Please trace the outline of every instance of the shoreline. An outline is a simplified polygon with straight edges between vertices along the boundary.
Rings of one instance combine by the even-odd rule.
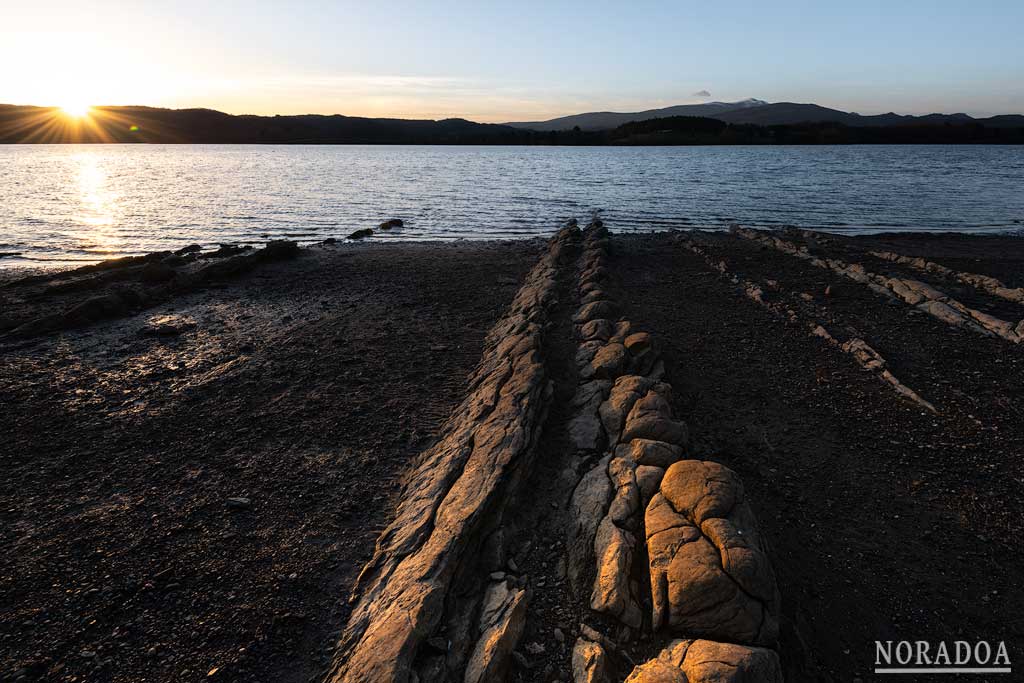
[[[0,492],[8,553],[0,572],[0,601],[10,609],[0,628],[0,669],[43,680],[166,681],[213,676],[233,680],[304,681],[327,670],[359,573],[402,499],[402,486],[468,389],[466,379],[481,358],[486,338],[544,252],[541,240],[406,242],[307,248],[250,264],[250,253],[182,262],[170,278],[141,264],[0,288],[4,311],[26,321],[72,310],[89,300],[134,288],[151,300],[12,339],[0,329],[0,429],[15,436],[1,456],[8,476]],[[739,474],[768,545],[782,597],[780,658],[792,681],[869,678],[873,640],[941,638],[952,622],[983,639],[1024,643],[1024,605],[1012,581],[1024,568],[1015,549],[1024,540],[1024,432],[1020,418],[1024,346],[932,315],[790,253],[726,232],[617,233],[612,225],[606,288],[635,327],[651,332],[661,352],[673,413],[690,427],[689,455],[718,461]],[[516,560],[528,572],[529,602],[518,652],[529,666],[513,665],[511,681],[572,680],[570,649],[583,621],[617,639],[617,632],[582,608],[557,568],[568,510],[564,434],[573,379],[572,299],[566,282],[560,284],[542,348],[556,387],[529,486],[539,503],[523,514],[519,540],[541,549]],[[993,295],[985,283],[925,267],[931,261],[958,273],[996,278],[1007,290],[1024,288],[1024,242],[1017,237],[952,234],[847,236],[791,231],[770,233],[819,257],[860,265],[868,273],[923,283],[954,303],[1001,321],[1024,319],[1024,303]],[[885,360],[885,368],[935,408],[934,413],[905,398],[854,355],[808,332],[814,323],[840,343],[862,339]],[[650,655],[648,640],[617,640],[638,664]],[[921,260],[921,268],[871,255],[890,251]],[[189,287],[168,287],[187,275]]]
[[[207,244],[202,248],[207,255],[222,246],[259,249],[274,241],[293,241],[302,249],[326,246],[353,249],[379,248],[404,244],[453,244],[463,242],[473,244],[531,241],[541,241],[546,238],[540,234],[525,234],[518,236],[491,236],[483,234],[477,237],[455,236],[411,236],[383,233],[357,239],[342,236],[319,239],[303,239],[285,234],[278,238],[265,238],[236,243]],[[955,230],[940,228],[925,230],[918,228],[893,229],[821,227],[806,228],[789,225],[743,225],[754,230],[768,232],[782,232],[793,229],[807,230],[840,237],[868,238],[915,241],[920,240],[950,238],[1024,238],[1024,222],[1018,227],[978,228],[971,230]],[[143,257],[157,252],[131,250],[106,255],[102,258],[47,259],[24,258],[22,252],[0,253],[0,283],[20,273],[32,271],[53,273],[85,266],[93,266],[126,258]],[[644,231],[633,230],[622,233],[632,235],[657,235],[663,232],[728,232],[734,224],[716,226],[700,226]],[[167,254],[192,244],[183,239],[179,245],[168,245]]]

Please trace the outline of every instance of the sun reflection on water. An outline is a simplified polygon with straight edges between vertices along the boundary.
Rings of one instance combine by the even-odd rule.
[[[93,153],[86,153],[75,156],[78,173],[79,212],[76,218],[76,222],[89,229],[79,236],[81,240],[88,242],[88,248],[93,251],[110,252],[117,252],[122,245],[122,240],[113,228],[116,222],[118,195],[111,187],[106,169]]]

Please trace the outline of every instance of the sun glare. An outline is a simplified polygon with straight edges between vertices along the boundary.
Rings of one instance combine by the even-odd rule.
[[[87,116],[90,112],[91,108],[89,105],[79,102],[69,102],[64,104],[59,108],[68,116],[74,118],[81,118]]]

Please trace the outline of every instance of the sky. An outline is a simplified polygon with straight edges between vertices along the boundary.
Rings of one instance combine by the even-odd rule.
[[[752,97],[771,101],[812,102],[861,114],[963,112],[978,116],[1024,112],[1024,0],[841,2],[727,2],[556,2],[405,2],[398,0],[359,2],[192,0],[33,0],[0,0],[0,103],[65,106],[137,104],[178,108],[207,107],[231,113],[272,114],[331,113],[409,118],[461,117],[490,122],[537,120],[586,111],[629,111],[705,101],[732,101]]]

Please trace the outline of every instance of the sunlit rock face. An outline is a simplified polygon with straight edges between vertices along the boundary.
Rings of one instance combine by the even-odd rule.
[[[645,516],[652,596],[652,624],[655,629],[666,628],[675,633],[762,645],[773,645],[778,636],[778,592],[773,571],[742,486],[736,474],[724,466],[711,462],[684,460],[670,466],[662,479],[659,491],[647,505]]]
[[[671,643],[655,658],[635,668],[625,683],[779,683],[783,681],[778,655],[769,649],[703,640],[676,640]]]

